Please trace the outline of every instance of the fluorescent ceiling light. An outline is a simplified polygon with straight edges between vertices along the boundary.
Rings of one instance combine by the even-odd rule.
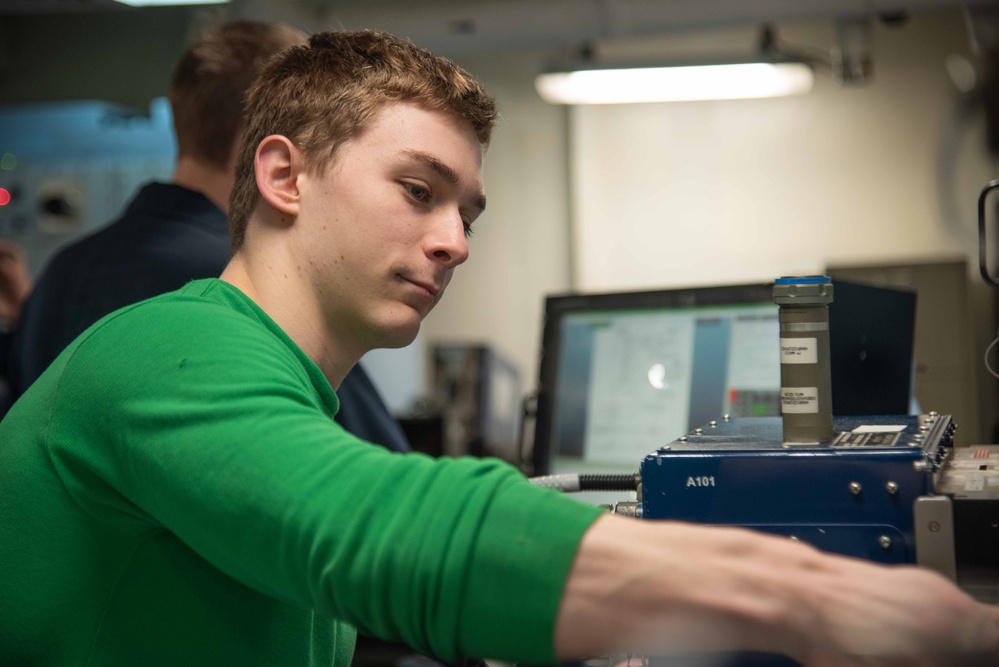
[[[120,3],[135,7],[175,6],[188,5],[221,4],[232,2],[229,0],[115,0]]]
[[[741,63],[736,64],[672,67],[654,67],[630,69],[596,69],[542,74],[537,77],[535,83],[538,93],[545,101],[555,104],[604,104],[762,98],[801,94],[809,91],[813,83],[812,69],[803,63]]]

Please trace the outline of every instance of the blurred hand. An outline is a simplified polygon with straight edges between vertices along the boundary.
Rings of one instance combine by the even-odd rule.
[[[747,530],[661,521],[639,521],[607,515],[597,520],[584,537],[566,586],[556,630],[556,646],[561,658],[628,653],[640,655],[717,654],[746,650],[789,655],[805,667],[999,667],[999,607],[980,604],[937,573],[913,566],[888,566],[821,552],[807,544]]]
[[[18,244],[0,239],[0,319],[12,323],[17,321],[21,307],[31,288],[31,283],[23,250]]]
[[[841,665],[877,665],[904,667],[994,667],[999,664],[999,607],[974,602],[951,583],[935,573],[915,567],[885,567],[844,559],[834,559],[814,574],[808,596],[824,610],[811,628],[802,628],[810,640],[799,658],[808,667],[837,667]]]

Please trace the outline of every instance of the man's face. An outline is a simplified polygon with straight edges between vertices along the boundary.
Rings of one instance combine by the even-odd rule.
[[[324,174],[306,175],[302,183],[297,256],[301,258],[301,269],[309,276],[326,332],[336,342],[365,349],[405,346],[415,338],[422,320],[442,296],[456,266],[468,259],[466,233],[485,205],[481,173],[482,149],[470,123],[408,103],[392,103],[385,107],[366,131],[340,147],[333,165]]]

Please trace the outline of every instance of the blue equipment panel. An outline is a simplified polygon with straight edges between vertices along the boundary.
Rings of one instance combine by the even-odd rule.
[[[834,420],[835,439],[827,445],[784,445],[780,417],[742,418],[712,422],[647,456],[641,464],[641,510],[643,519],[664,519],[745,527],[799,539],[823,550],[884,563],[915,563],[913,503],[920,496],[933,494],[933,473],[951,452],[954,427],[949,416],[933,414],[919,416],[841,417]]]

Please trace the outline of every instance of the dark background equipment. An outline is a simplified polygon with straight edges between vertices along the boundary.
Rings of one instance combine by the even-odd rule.
[[[913,349],[916,314],[916,293],[910,290],[882,288],[834,278],[835,297],[829,307],[833,414],[842,416],[910,414],[913,394]]]

